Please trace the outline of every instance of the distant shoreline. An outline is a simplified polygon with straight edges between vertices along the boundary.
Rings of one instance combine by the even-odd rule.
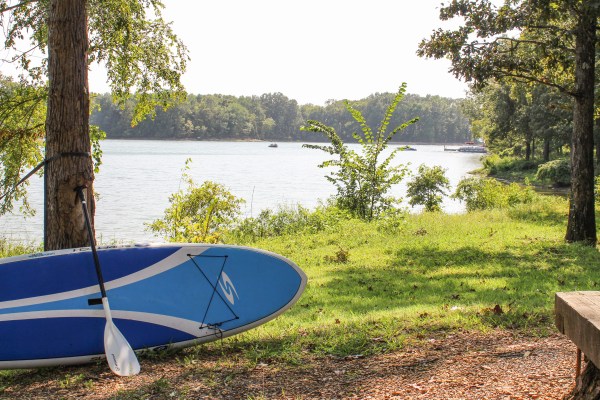
[[[160,141],[205,142],[248,142],[277,143],[329,143],[326,141],[320,141],[312,140],[314,141],[300,140],[288,140],[278,139],[276,140],[247,138],[243,139],[238,138],[236,139],[229,138],[217,139],[205,139],[183,138],[149,138],[141,137],[137,138],[119,137],[110,137],[103,140],[115,140],[138,141],[146,140],[149,141]],[[421,145],[444,146],[464,146],[464,143],[440,143],[418,142],[390,142],[390,145]],[[347,143],[356,144],[358,141],[345,142]]]
[[[116,140],[139,141],[143,140],[158,141],[186,141],[209,142],[273,142],[268,140],[248,138],[244,139],[207,139],[185,138],[158,138],[138,137],[134,138],[128,137],[111,137],[103,140]],[[279,140],[279,142],[284,142],[283,140]]]

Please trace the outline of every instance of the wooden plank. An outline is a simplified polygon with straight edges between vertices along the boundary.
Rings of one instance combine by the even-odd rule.
[[[566,335],[596,366],[600,366],[600,291],[580,291],[576,292],[560,292],[555,294],[555,319],[556,325],[560,332]]]

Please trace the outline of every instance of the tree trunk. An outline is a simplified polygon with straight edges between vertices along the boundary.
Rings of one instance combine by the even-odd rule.
[[[564,400],[600,400],[600,372],[592,362],[588,362],[582,374],[577,379],[576,386],[569,394],[564,397]]]
[[[593,154],[594,146],[593,135],[594,113],[595,57],[597,10],[587,2],[583,2],[576,31],[575,82],[574,111],[571,156],[572,172],[570,206],[567,230],[565,239],[570,242],[582,242],[595,246],[597,241],[596,231],[594,201],[594,169]]]
[[[596,159],[595,160],[596,166],[600,166],[600,118],[596,118],[595,121],[595,130],[594,134],[595,148],[595,155]]]
[[[550,138],[546,137],[544,138],[543,149],[543,161],[546,162],[550,161]]]
[[[529,161],[531,157],[531,142],[528,138],[526,141],[525,159],[527,161]]]
[[[89,97],[87,67],[87,56],[88,46],[86,0],[50,0],[48,19],[48,76],[49,82],[46,127],[46,159],[51,161],[46,164],[47,183],[46,192],[45,241],[44,246],[46,250],[86,246],[90,244],[81,207],[75,189],[79,186],[87,186],[86,196],[93,222],[94,207],[92,183],[94,178],[89,132]]]

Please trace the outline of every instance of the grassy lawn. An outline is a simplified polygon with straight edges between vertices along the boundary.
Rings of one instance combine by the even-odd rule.
[[[487,211],[456,215],[434,214],[407,215],[400,220],[367,223],[356,220],[348,220],[317,234],[290,235],[245,243],[279,253],[293,260],[307,273],[309,280],[305,293],[293,308],[272,322],[222,343],[205,345],[190,351],[189,356],[212,350],[241,353],[250,361],[275,360],[298,364],[307,353],[313,356],[336,355],[367,355],[401,349],[408,342],[422,339],[433,333],[461,330],[485,331],[493,328],[518,329],[542,335],[553,330],[554,293],[558,291],[596,290],[600,282],[600,256],[597,249],[563,243],[568,208],[563,200],[554,199],[549,205],[525,205],[508,210]]]
[[[242,243],[276,252],[293,260],[307,273],[309,280],[304,294],[293,308],[274,320],[248,332],[224,340],[187,349],[176,353],[156,354],[152,357],[169,357],[180,365],[192,365],[210,357],[220,356],[223,364],[230,363],[251,368],[264,362],[283,364],[290,368],[301,368],[306,360],[329,356],[364,356],[400,350],[418,341],[458,331],[484,332],[499,328],[542,336],[555,330],[553,323],[554,294],[558,291],[600,290],[600,256],[596,248],[567,244],[563,240],[566,227],[567,204],[563,199],[553,198],[547,201],[504,210],[485,211],[454,215],[424,213],[368,223],[353,219],[339,221],[316,233],[294,234]],[[22,375],[17,371],[0,371],[0,393]],[[3,254],[25,251],[2,245]],[[52,375],[52,369],[39,372]]]

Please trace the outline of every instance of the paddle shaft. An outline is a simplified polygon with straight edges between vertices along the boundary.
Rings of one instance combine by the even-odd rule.
[[[138,374],[140,370],[140,366],[136,356],[131,346],[113,322],[104,283],[104,281],[96,248],[94,236],[91,225],[87,205],[83,191],[84,187],[81,186],[76,188],[81,203],[90,241],[90,245],[92,250],[95,268],[102,297],[102,303],[105,314],[106,322],[104,334],[104,343],[105,353],[109,366],[114,373],[120,376],[129,376]]]
[[[95,241],[92,229],[88,212],[87,204],[83,192],[84,187],[80,187],[82,186],[76,188],[81,203],[90,241],[90,245],[92,250],[95,268],[101,292],[102,299],[107,297],[101,268],[100,263],[95,244]]]

